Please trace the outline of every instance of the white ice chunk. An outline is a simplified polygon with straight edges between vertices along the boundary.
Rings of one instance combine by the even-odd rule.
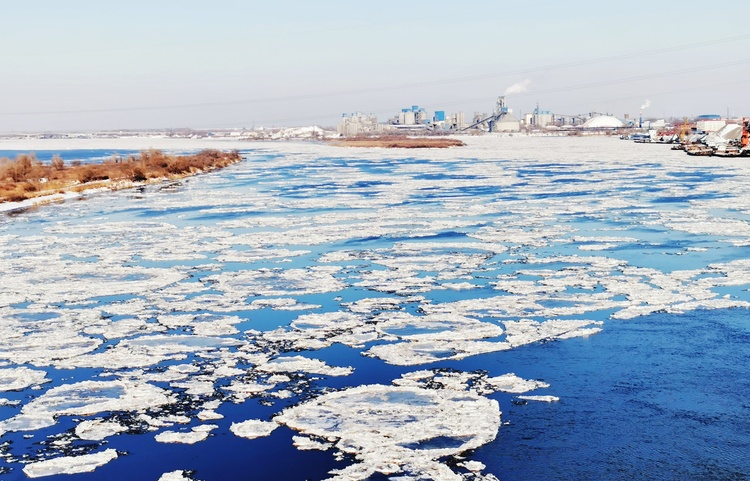
[[[127,427],[113,421],[93,420],[87,420],[79,423],[75,429],[75,433],[80,439],[87,440],[94,440],[99,441],[111,436],[128,431]]]
[[[333,276],[341,269],[335,266],[319,266],[306,269],[290,269],[286,270],[276,269],[266,269],[223,272],[207,277],[207,280],[215,283],[215,288],[231,292],[239,290],[246,292],[251,296],[278,296],[312,294],[316,294],[339,291],[346,286]]]
[[[517,395],[518,399],[530,401],[549,402],[558,402],[559,398],[555,396],[549,395],[522,395],[518,397]]]
[[[119,411],[134,411],[163,406],[174,402],[173,397],[163,390],[146,383],[121,380],[113,381],[84,381],[73,384],[54,387],[41,396],[24,405],[20,414],[6,421],[0,422],[0,432],[23,430],[34,430],[54,424],[54,417],[61,415],[92,415],[100,412]]]
[[[432,479],[461,479],[437,459],[459,454],[494,440],[500,425],[500,411],[497,402],[467,391],[437,390],[395,386],[366,385],[328,394],[286,410],[274,419],[306,435],[331,441],[337,450],[355,456],[357,463],[348,468],[333,472],[335,480],[363,480],[378,472],[388,475],[400,473],[426,476]]]
[[[236,423],[232,423],[229,430],[237,436],[249,439],[253,439],[270,435],[279,425],[275,422],[270,422],[258,420],[247,420],[247,421]]]
[[[174,471],[162,474],[157,481],[194,481],[194,478],[190,477],[187,471],[181,470]]]
[[[200,425],[192,428],[190,432],[166,431],[160,433],[155,436],[155,441],[163,443],[194,444],[203,441],[208,438],[210,432],[219,427],[216,425]]]
[[[602,325],[601,321],[577,320],[566,320],[554,319],[541,322],[525,319],[517,321],[508,321],[504,322],[507,333],[506,341],[513,347],[516,347],[544,340],[559,338],[567,338],[581,336],[588,336],[601,331],[599,327],[587,327],[593,325]]]
[[[302,451],[307,450],[316,450],[325,451],[333,447],[333,443],[327,443],[316,441],[309,437],[305,436],[293,436],[292,440],[294,445],[297,449]]]
[[[46,376],[46,371],[35,370],[22,366],[15,368],[0,368],[0,392],[21,390],[51,381]]]
[[[302,356],[289,356],[287,357],[279,357],[257,367],[259,371],[276,373],[297,372],[303,372],[313,374],[318,374],[332,376],[348,376],[355,370],[350,367],[335,367],[329,366],[324,362],[316,359],[312,359]]]
[[[197,419],[204,421],[212,420],[216,420],[224,418],[223,415],[213,410],[204,409],[197,413]]]
[[[116,449],[108,449],[101,452],[76,456],[60,457],[32,463],[25,466],[22,471],[29,477],[32,478],[63,474],[77,474],[81,473],[92,472],[97,468],[117,458],[118,456]]]
[[[522,393],[541,388],[549,387],[549,384],[541,381],[527,380],[521,378],[512,373],[509,373],[504,375],[486,379],[487,384],[488,384],[497,390],[509,393]]]

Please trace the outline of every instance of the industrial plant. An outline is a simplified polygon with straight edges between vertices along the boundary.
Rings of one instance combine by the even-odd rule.
[[[492,113],[475,112],[468,120],[464,112],[448,113],[443,110],[436,110],[431,117],[424,108],[417,105],[405,108],[384,122],[379,122],[376,115],[358,112],[342,115],[337,127],[338,134],[345,137],[365,135],[380,134],[387,132],[434,133],[515,133],[545,130],[602,130],[632,127],[644,128],[642,123],[622,121],[610,115],[593,112],[582,115],[564,115],[554,114],[537,106],[532,112],[517,116],[507,104],[505,96],[499,96]],[[654,126],[649,124],[646,128]]]
[[[516,116],[508,105],[505,96],[498,96],[493,113],[475,112],[468,122],[464,112],[450,113],[437,109],[431,117],[425,108],[415,105],[403,109],[385,122],[379,122],[376,115],[359,113],[343,114],[337,126],[337,134],[343,137],[352,137],[403,133],[415,135],[440,134],[471,134],[494,133],[510,135],[524,133],[568,135],[617,134],[623,139],[639,142],[675,144],[674,149],[684,150],[691,155],[750,156],[750,133],[750,120],[741,118],[732,119],[713,114],[701,115],[691,120],[686,118],[679,121],[668,121],[664,119],[643,119],[643,110],[649,106],[649,100],[641,107],[638,118],[632,119],[626,113],[622,120],[612,115],[597,112],[575,115],[555,114],[538,106],[531,112]]]

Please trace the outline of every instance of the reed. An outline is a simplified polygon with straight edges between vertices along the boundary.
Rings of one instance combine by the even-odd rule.
[[[169,155],[155,149],[148,149],[136,156],[120,157],[113,157],[97,164],[83,164],[73,160],[69,166],[59,155],[54,156],[51,163],[46,164],[38,160],[34,154],[20,154],[14,159],[0,158],[0,202],[14,202],[36,197],[73,190],[77,191],[104,186],[111,183],[139,183],[157,180],[181,178],[189,175],[219,169],[240,161],[241,157],[237,151],[225,152],[214,150],[205,150],[193,155],[179,156]]]

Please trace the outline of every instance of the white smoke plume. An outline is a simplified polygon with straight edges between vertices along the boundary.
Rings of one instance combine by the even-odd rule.
[[[644,104],[642,105],[640,109],[643,110],[644,110],[650,107],[651,103],[649,99],[646,99]]]
[[[527,91],[530,83],[530,79],[526,79],[522,81],[512,85],[505,90],[504,95],[510,95],[523,93]]]

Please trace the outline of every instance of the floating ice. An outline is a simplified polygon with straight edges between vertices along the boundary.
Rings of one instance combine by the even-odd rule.
[[[458,480],[462,477],[437,460],[476,448],[493,440],[500,425],[500,411],[497,402],[467,391],[425,389],[399,386],[367,385],[327,394],[282,412],[274,419],[314,439],[322,439],[333,443],[335,449],[353,456],[357,462],[352,466],[332,472],[332,479],[349,480],[366,479],[377,472],[388,476],[398,474],[424,476],[438,480]]]
[[[68,329],[54,331],[30,333],[26,335],[8,332],[9,330],[0,328],[0,333],[7,334],[0,337],[0,358],[7,359],[19,364],[29,363],[38,366],[50,366],[60,359],[71,359],[93,351],[99,347],[103,342],[99,339],[80,335]]]
[[[236,423],[232,423],[229,430],[237,436],[249,439],[253,439],[270,435],[279,425],[277,423],[258,420],[247,420],[247,421]]]
[[[289,311],[318,309],[322,306],[311,304],[301,303],[292,298],[277,298],[275,299],[258,299],[254,300],[249,304],[248,309],[256,309],[271,308],[277,310],[287,310]]]
[[[522,393],[541,388],[549,387],[549,384],[539,381],[532,381],[523,379],[511,373],[500,376],[486,379],[485,382],[495,389],[501,391],[511,393]]]
[[[503,342],[472,341],[460,340],[451,341],[445,340],[439,341],[413,341],[379,345],[374,346],[364,353],[370,356],[379,358],[390,364],[406,366],[422,364],[454,359],[462,359],[469,356],[505,350],[510,349],[510,344]]]
[[[81,421],[75,428],[76,436],[84,440],[94,440],[99,441],[111,436],[127,431],[129,429],[118,422],[98,420]]]
[[[343,289],[345,285],[332,276],[341,269],[334,266],[320,266],[307,269],[299,269],[279,270],[263,269],[251,271],[241,271],[225,272],[206,277],[207,281],[214,282],[218,289],[229,291],[240,290],[250,296],[276,296],[297,295],[332,292]]]
[[[193,444],[203,441],[208,438],[211,431],[219,427],[216,425],[200,425],[192,428],[190,432],[167,431],[161,432],[154,437],[157,442],[166,443]]]
[[[525,319],[517,321],[505,321],[504,323],[507,333],[506,340],[512,347],[516,347],[527,344],[544,340],[559,338],[565,338],[587,336],[600,332],[602,328],[596,327],[587,327],[592,325],[597,326],[602,325],[601,321],[577,320],[550,320],[541,322]]]
[[[115,381],[84,381],[74,384],[57,386],[22,407],[21,413],[8,420],[0,422],[0,434],[9,431],[23,431],[34,430],[54,425],[56,417],[62,415],[91,415],[102,412],[119,411],[135,411],[156,408],[173,403],[174,399],[165,391],[149,384],[122,380]]]
[[[331,376],[348,376],[353,372],[353,368],[349,367],[331,367],[322,361],[301,356],[290,356],[286,357],[280,357],[272,360],[256,368],[261,371],[275,373],[290,373],[301,372]]]
[[[499,391],[519,394],[538,389],[550,387],[546,382],[522,379],[514,374],[510,373],[495,377],[490,377],[484,372],[465,372],[439,369],[437,370],[430,370],[414,371],[403,374],[401,378],[393,381],[394,385],[410,387],[450,389],[457,391],[469,390],[481,395],[487,395]]]
[[[497,325],[454,314],[429,314],[425,316],[417,316],[399,312],[393,313],[382,313],[376,318],[378,330],[384,339],[399,339],[403,341],[392,344],[382,344],[371,347],[365,354],[377,357],[392,364],[403,365],[413,365],[449,359],[459,359],[472,355],[503,350],[509,347],[507,343],[495,341],[489,342],[481,340],[501,336],[504,332],[503,328]]]
[[[28,477],[33,478],[63,474],[74,474],[92,472],[97,468],[119,457],[115,449],[108,449],[97,453],[75,456],[55,458],[36,462],[27,465],[22,469]]]
[[[555,402],[560,401],[558,397],[550,395],[522,395],[518,397],[517,395],[518,399],[530,401],[549,402]]]
[[[26,367],[19,367],[17,368],[0,368],[0,392],[20,390],[33,386],[49,382],[45,371],[33,370]]]
[[[174,471],[162,474],[157,481],[196,481],[195,478],[191,477],[187,471],[181,470]]]
[[[316,450],[325,451],[333,447],[333,443],[315,441],[309,437],[305,436],[293,436],[292,440],[295,447],[299,450]]]
[[[152,335],[144,336],[122,341],[109,350],[100,353],[82,356],[59,363],[59,365],[67,368],[80,367],[127,368],[151,366],[161,361],[185,359],[188,353],[208,353],[224,347],[236,346],[242,344],[237,339],[212,336],[186,335]]]
[[[204,409],[199,412],[196,416],[199,420],[203,421],[223,419],[224,417],[222,414],[218,413],[213,410]]]

